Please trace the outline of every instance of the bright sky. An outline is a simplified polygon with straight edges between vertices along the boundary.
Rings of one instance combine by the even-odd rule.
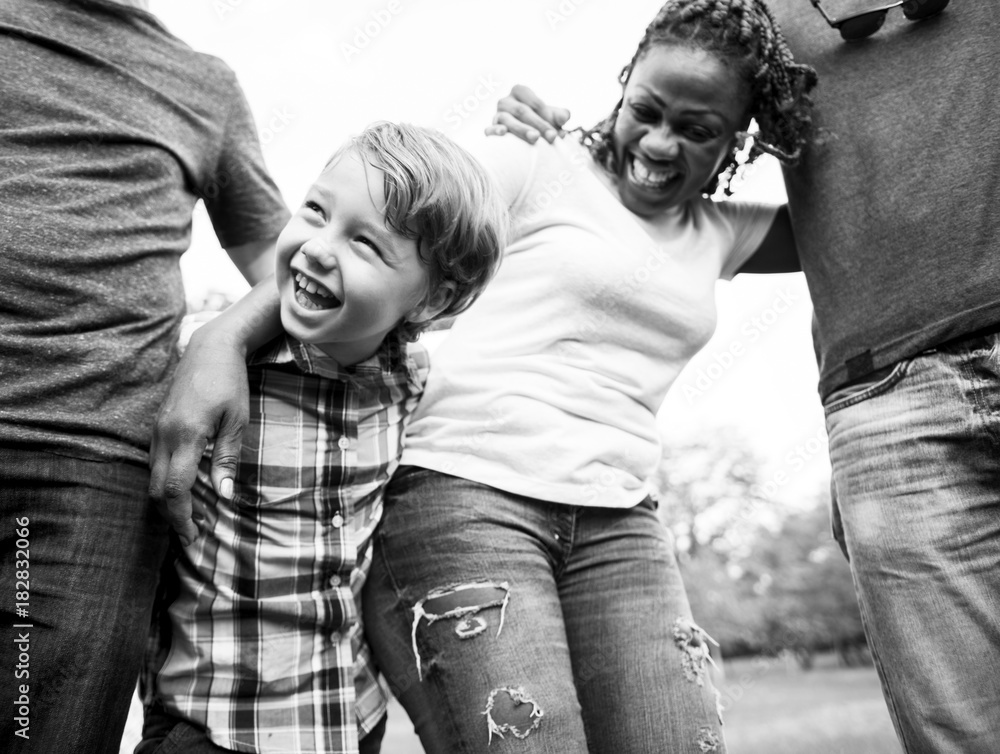
[[[616,77],[661,3],[657,0],[359,0],[152,0],[151,8],[172,31],[196,49],[222,57],[236,72],[255,115],[267,163],[289,206],[296,206],[327,157],[343,140],[373,120],[390,119],[437,127],[462,142],[477,139],[493,115],[496,100],[515,83],[526,83],[551,102],[573,110],[572,126],[592,124],[608,113],[620,94]],[[765,461],[763,472],[773,499],[793,502],[821,487],[828,470],[822,412],[816,392],[817,372],[810,339],[811,305],[802,275],[744,276],[718,287],[719,325],[715,337],[683,373],[660,413],[665,441],[730,436],[744,438]],[[197,215],[193,248],[181,261],[190,300],[200,300],[212,290],[238,296],[247,287],[218,246],[205,214]],[[777,164],[762,159],[737,199],[781,203],[785,198]]]

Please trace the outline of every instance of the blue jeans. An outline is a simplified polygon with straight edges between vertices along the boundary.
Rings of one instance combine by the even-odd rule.
[[[1000,386],[997,336],[969,338],[901,362],[864,382],[835,392],[825,403],[833,473],[834,532],[849,558],[868,638],[899,739],[907,753],[994,754],[1000,751]]]
[[[0,642],[0,670],[4,675],[0,721],[0,748],[6,752],[105,752],[117,754],[145,646],[158,570],[167,542],[166,527],[148,500],[148,470],[136,465],[102,463],[0,446],[0,611],[3,621]],[[27,739],[15,733],[26,726],[14,717],[27,718]],[[23,716],[11,713],[12,709],[29,713]],[[28,591],[20,576],[28,576]]]
[[[413,721],[427,754],[512,750],[524,754],[724,752],[716,696],[706,669],[707,649],[703,632],[693,624],[668,532],[659,521],[651,501],[626,510],[550,504],[421,468],[403,467],[392,480],[386,494],[384,519],[375,536],[375,557],[364,595],[365,627],[378,664]]]

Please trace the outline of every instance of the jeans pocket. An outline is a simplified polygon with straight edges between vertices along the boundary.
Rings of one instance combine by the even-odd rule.
[[[401,493],[409,489],[414,485],[431,476],[440,475],[440,472],[420,466],[410,465],[400,465],[393,474],[389,484],[388,495],[395,496],[396,493]]]
[[[914,359],[908,358],[900,361],[894,365],[875,372],[868,376],[836,390],[828,396],[824,403],[825,416],[829,416],[842,409],[862,402],[871,398],[888,392],[902,381]]]

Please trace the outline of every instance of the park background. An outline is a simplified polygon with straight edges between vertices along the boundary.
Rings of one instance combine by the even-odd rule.
[[[659,414],[665,457],[657,477],[663,519],[674,532],[695,618],[722,644],[718,680],[725,708],[727,740],[731,754],[799,752],[880,754],[899,751],[863,641],[847,565],[828,532],[829,466],[810,332],[812,309],[802,274],[741,277],[718,285],[719,323],[713,339],[682,373]],[[235,70],[256,119],[265,160],[289,207],[296,207],[327,158],[342,141],[374,120],[406,121],[431,126],[468,145],[481,138],[499,99],[516,83],[528,84],[549,102],[572,109],[571,127],[594,124],[608,113],[621,94],[616,77],[661,3],[657,0],[357,0],[152,0],[151,9],[169,29],[197,50],[219,56]],[[198,208],[191,249],[181,260],[190,310],[220,308],[248,289],[217,243],[205,212]],[[734,199],[778,204],[786,199],[779,168],[765,156],[749,172]],[[396,706],[383,750],[388,754],[420,754],[403,710]],[[137,735],[134,713],[121,750],[130,752]]]

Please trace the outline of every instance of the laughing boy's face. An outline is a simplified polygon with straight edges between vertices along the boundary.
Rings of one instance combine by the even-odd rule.
[[[281,318],[284,329],[298,340],[317,345],[342,365],[349,365],[367,358],[375,352],[386,335],[407,315],[419,311],[430,286],[428,273],[418,254],[417,242],[392,230],[385,222],[384,177],[382,171],[368,164],[355,150],[348,149],[327,167],[311,187],[304,202],[282,232],[277,242],[276,279],[281,300]]]

